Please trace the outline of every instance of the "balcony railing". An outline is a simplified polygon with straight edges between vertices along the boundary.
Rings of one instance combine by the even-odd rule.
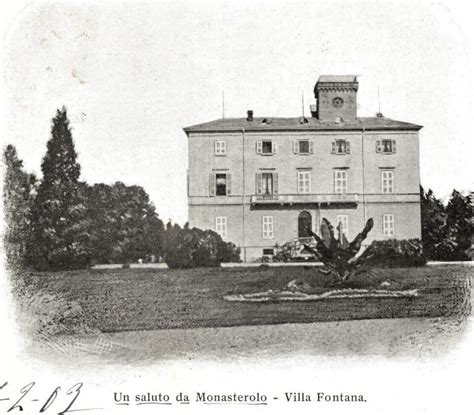
[[[334,193],[332,194],[284,194],[262,195],[251,195],[251,204],[283,204],[281,205],[290,204],[302,204],[317,203],[321,204],[334,203],[358,203],[359,199],[359,194]]]

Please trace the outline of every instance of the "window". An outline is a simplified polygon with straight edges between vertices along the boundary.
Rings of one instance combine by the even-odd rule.
[[[209,180],[209,190],[210,196],[223,196],[230,195],[231,189],[231,174],[227,173],[210,173]]]
[[[383,217],[383,236],[394,236],[394,215],[392,214],[384,214]]]
[[[346,140],[336,140],[332,142],[331,154],[349,154],[350,152],[350,142]]]
[[[376,143],[376,152],[379,153],[391,154],[396,153],[396,141],[394,140],[377,140]]]
[[[262,173],[262,194],[268,196],[273,195],[273,173],[269,173],[265,172],[266,173]]]
[[[346,193],[347,191],[347,171],[345,170],[335,170],[334,173],[334,189],[335,193]]]
[[[257,141],[256,144],[256,150],[257,154],[267,155],[271,155],[276,153],[277,151],[277,143],[270,140],[264,140],[262,141]]]
[[[298,171],[297,175],[298,185],[298,193],[310,193],[311,189],[311,171]]]
[[[214,144],[214,149],[215,155],[226,155],[226,141],[215,141]]]
[[[223,196],[227,195],[227,179],[226,174],[216,174],[216,196]]]
[[[394,191],[394,172],[391,170],[382,170],[381,175],[382,173],[382,193],[393,193]]]
[[[311,214],[307,211],[302,211],[298,216],[298,238],[304,238],[311,237],[312,227],[312,218]]]
[[[339,226],[339,222],[340,223],[342,227],[342,231],[347,238],[349,233],[348,222],[348,215],[337,215],[337,226]]]
[[[263,141],[262,144],[262,153],[267,154],[272,153],[272,142],[270,141]]]
[[[256,175],[256,194],[261,196],[270,198],[274,195],[278,193],[278,174],[271,172],[257,172]]]
[[[273,237],[273,216],[263,216],[262,221],[262,226],[263,238],[266,239],[272,239]]]
[[[216,217],[215,224],[215,231],[223,238],[225,238],[227,235],[227,217]]]
[[[266,256],[273,256],[274,254],[274,249],[272,248],[264,248],[263,251],[263,255]]]
[[[313,152],[313,142],[308,140],[299,140],[293,142],[293,152],[296,154],[312,154]]]

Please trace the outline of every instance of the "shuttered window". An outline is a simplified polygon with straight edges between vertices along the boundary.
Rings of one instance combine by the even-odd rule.
[[[231,194],[231,181],[232,175],[229,173],[210,173],[209,178],[209,192],[210,196],[226,196]]]
[[[376,143],[376,152],[378,153],[391,154],[396,153],[396,140],[377,140]]]
[[[261,195],[263,196],[270,197],[278,193],[278,174],[271,172],[257,172],[255,179],[255,191],[257,195]]]
[[[298,140],[293,142],[293,152],[296,154],[313,154],[313,142],[309,140]]]
[[[277,143],[271,140],[263,140],[261,141],[257,141],[256,144],[256,153],[258,154],[265,155],[269,155],[276,154],[277,152]]]
[[[350,142],[346,140],[340,139],[342,140],[336,140],[332,142],[331,147],[331,153],[334,154],[348,154],[352,151],[351,150]]]

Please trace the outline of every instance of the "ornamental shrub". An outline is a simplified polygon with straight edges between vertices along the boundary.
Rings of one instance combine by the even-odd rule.
[[[217,233],[210,230],[203,230],[196,228],[189,229],[187,225],[182,229],[177,225],[168,224],[165,236],[165,261],[169,268],[180,269],[202,267],[219,267],[222,262],[240,262],[240,249],[230,242],[224,242]]]
[[[365,259],[363,264],[367,265],[385,268],[408,267],[413,267],[424,266],[426,263],[426,258],[423,253],[421,240],[417,239],[399,240],[393,239],[380,241],[380,240],[373,241],[362,255]]]

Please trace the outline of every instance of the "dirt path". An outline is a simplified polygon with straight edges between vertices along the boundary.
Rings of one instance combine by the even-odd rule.
[[[444,318],[413,318],[409,319],[383,319],[312,323],[308,324],[291,324],[218,328],[173,329],[169,330],[134,331],[82,336],[61,336],[48,341],[37,342],[31,345],[33,353],[44,357],[51,356],[53,351],[56,359],[75,357],[77,362],[119,362],[124,364],[136,362],[151,364],[162,360],[179,359],[247,359],[295,356],[302,355],[352,356],[377,355],[389,357],[427,357],[447,353],[459,343],[468,330],[469,320],[462,322]]]

